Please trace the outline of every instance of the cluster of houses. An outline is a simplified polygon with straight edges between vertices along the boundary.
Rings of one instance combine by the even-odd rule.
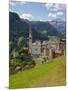
[[[32,43],[31,55],[35,57],[43,56],[48,58],[49,59],[55,58],[57,56],[65,54],[65,40],[51,40],[47,41],[43,41],[42,43],[39,41],[34,42],[36,43]]]
[[[32,42],[32,36],[31,27],[29,30],[29,53],[30,53],[32,57],[40,57],[41,56],[46,57],[51,60],[51,59],[56,57],[60,55],[65,55],[66,50],[65,49],[66,46],[65,41],[66,43],[65,39],[61,39],[61,40],[55,38],[51,40],[45,41],[47,40],[40,42],[42,41],[37,41],[33,43]]]

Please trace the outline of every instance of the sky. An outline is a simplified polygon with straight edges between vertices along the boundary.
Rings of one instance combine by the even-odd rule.
[[[16,1],[10,1],[9,4],[9,11],[19,13],[17,14],[21,17],[19,18],[27,19],[31,21],[50,21],[58,19],[59,20],[66,21],[66,5],[64,4],[48,3],[44,3],[34,2],[30,2]]]

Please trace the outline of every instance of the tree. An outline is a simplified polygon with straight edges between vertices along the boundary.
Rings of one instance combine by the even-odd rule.
[[[23,37],[19,37],[17,43],[18,49],[21,49],[24,45],[24,38]]]

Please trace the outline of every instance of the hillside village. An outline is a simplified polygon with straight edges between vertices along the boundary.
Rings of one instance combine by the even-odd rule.
[[[40,57],[44,57],[50,60],[56,57],[61,55],[65,55],[65,50],[66,52],[65,47],[66,43],[65,39],[61,39],[61,40],[57,38],[53,37],[54,38],[47,41],[46,40],[41,42],[42,41],[38,41],[38,40],[33,43],[32,42],[32,32],[30,26],[29,28],[29,53],[30,53],[32,57],[36,58]]]
[[[60,38],[54,36],[50,36],[52,37],[48,40],[44,40],[40,41],[41,40],[36,40],[34,43],[32,40],[32,30],[30,22],[29,25],[29,35],[27,43],[28,42],[27,48],[26,46],[22,48],[24,49],[20,52],[23,52],[23,50],[27,51],[28,54],[27,54],[24,59],[26,62],[26,58],[29,62],[31,58],[33,60],[36,62],[37,60],[41,61],[41,64],[43,60],[44,62],[44,58],[47,62],[48,61],[58,57],[59,56],[64,55],[65,57],[66,49],[66,42],[65,38],[60,39]],[[13,54],[13,58],[17,58],[19,55],[20,57],[19,52],[14,51]],[[22,57],[24,56],[22,55],[21,55]]]
[[[11,73],[15,73],[15,71],[18,71],[28,67],[29,68],[33,67],[38,64],[40,63],[41,65],[44,62],[45,63],[53,59],[58,57],[59,56],[64,55],[65,57],[66,49],[66,43],[65,34],[63,35],[59,33],[55,28],[52,27],[54,26],[50,26],[50,24],[42,22],[31,22],[27,20],[23,20],[25,21],[21,20],[24,21],[19,23],[15,22],[18,20],[13,19],[16,21],[14,22],[15,24],[12,23],[12,18],[16,18],[14,17],[17,16],[16,19],[20,20],[20,19],[17,14],[12,13],[12,15],[10,12],[10,51],[9,49],[10,53],[10,71]],[[43,28],[44,26],[44,31],[47,31],[45,32],[49,31],[50,32],[47,36],[47,33],[45,34],[46,33],[42,34],[43,33],[39,34],[41,33],[39,32],[40,33],[36,32],[41,30],[42,33]],[[48,37],[48,39],[47,39],[44,37]],[[39,24],[35,25],[37,23]],[[34,27],[33,27],[34,25],[36,26]],[[46,26],[47,28],[47,29],[45,28]],[[37,30],[35,29],[36,27],[37,29]],[[15,25],[14,27],[12,26]],[[62,35],[62,38],[59,37],[61,37]],[[25,24],[25,28],[24,26]],[[28,28],[27,26],[28,24]],[[55,35],[53,34],[55,33]],[[60,36],[58,35],[60,34]],[[43,36],[44,38],[42,38]],[[39,27],[40,26],[42,27]],[[57,33],[57,36],[56,34]],[[37,62],[38,60],[38,63]],[[56,33],[55,32],[56,31]]]

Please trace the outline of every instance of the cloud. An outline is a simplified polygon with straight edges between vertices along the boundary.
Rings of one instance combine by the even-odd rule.
[[[60,4],[59,7],[65,10],[66,10],[66,5],[64,4]]]
[[[48,19],[48,21],[52,21],[52,19]]]
[[[59,11],[54,13],[52,12],[51,11],[48,15],[48,19],[52,19],[61,18],[64,14],[65,13]]]
[[[60,8],[59,5],[60,4],[56,4],[52,3],[52,5],[50,2],[49,4],[45,4],[45,7],[48,9],[52,8],[51,9],[53,8],[58,9]]]
[[[16,3],[12,1],[11,2],[10,0],[9,5],[14,6],[16,5]]]
[[[61,12],[57,12],[57,15],[61,16],[62,15],[65,13]]]
[[[13,0],[8,3],[12,6],[18,5],[22,5],[26,4],[26,2],[20,1],[13,1]]]
[[[50,13],[49,12],[48,17],[51,17],[56,18],[57,15],[52,13]]]
[[[48,10],[49,9],[54,5],[52,4],[45,4],[45,6]]]
[[[43,19],[38,20],[41,22],[45,22],[47,20]]]
[[[31,13],[23,13],[20,17],[25,19],[29,19],[28,20],[32,18],[33,17]]]
[[[22,5],[27,4],[27,2],[20,1],[21,6]]]
[[[66,5],[64,4],[57,4],[53,3],[51,4],[50,2],[49,4],[45,4],[45,6],[48,10],[56,12],[57,11],[61,10],[65,10],[66,9]]]

